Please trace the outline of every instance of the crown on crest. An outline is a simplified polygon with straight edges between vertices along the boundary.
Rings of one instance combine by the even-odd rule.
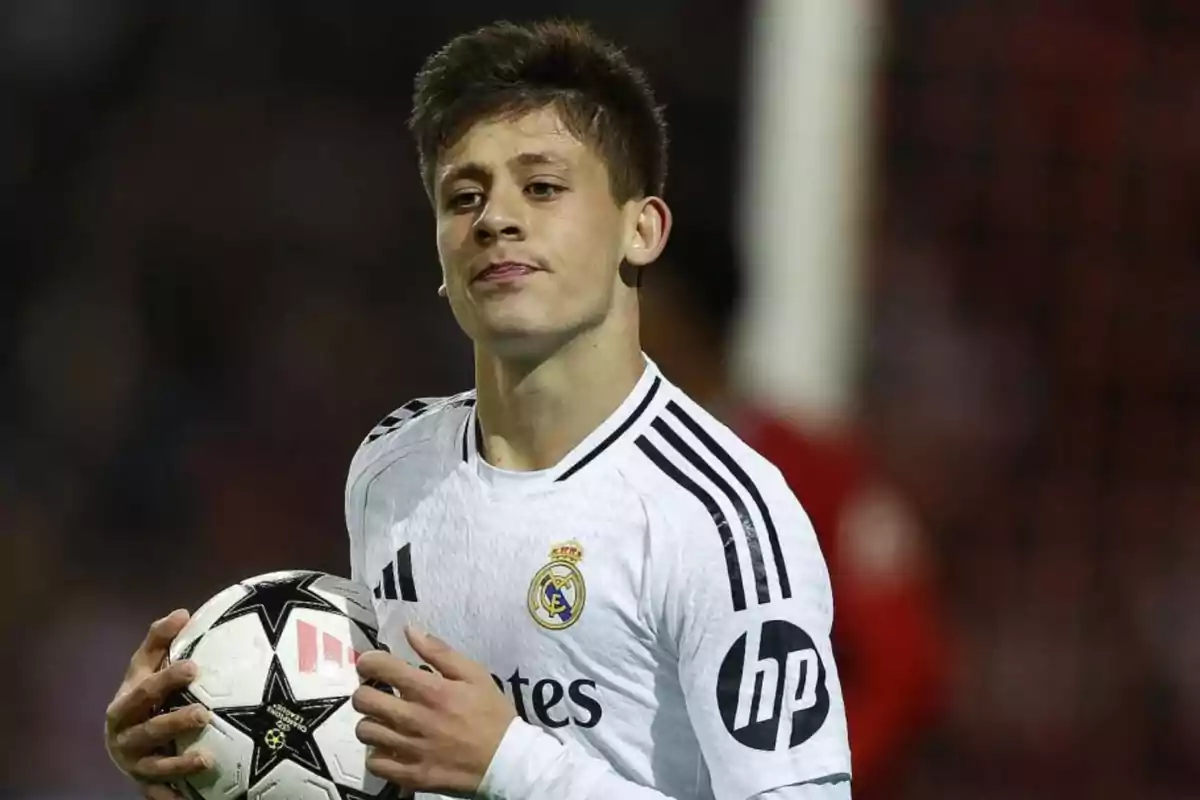
[[[550,558],[554,561],[565,561],[573,564],[579,562],[583,557],[583,547],[577,542],[573,540],[555,545],[550,552]]]

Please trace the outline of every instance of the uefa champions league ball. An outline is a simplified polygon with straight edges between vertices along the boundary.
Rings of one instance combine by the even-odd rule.
[[[371,597],[365,588],[344,579],[313,571],[284,571],[253,577],[221,591],[196,611],[169,649],[169,661],[190,659],[198,664],[198,677],[186,690],[173,697],[163,711],[199,702],[212,711],[212,721],[201,731],[176,741],[180,750],[196,744],[215,756],[214,767],[177,785],[177,789],[192,800],[363,800],[400,797],[400,791],[365,770],[368,748],[356,739],[355,728],[362,716],[351,707],[350,696],[360,684],[355,665],[360,653],[380,648]]]

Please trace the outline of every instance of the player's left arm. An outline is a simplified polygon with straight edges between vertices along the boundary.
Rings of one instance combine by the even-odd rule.
[[[811,797],[850,797],[851,766],[845,709],[831,642],[833,603],[828,571],[809,518],[776,469],[766,464],[746,465],[744,503],[737,516],[715,517],[697,504],[691,507],[662,504],[651,521],[658,582],[650,602],[658,602],[659,639],[676,649],[680,679],[694,733],[701,747],[716,798],[787,797],[804,786]]]

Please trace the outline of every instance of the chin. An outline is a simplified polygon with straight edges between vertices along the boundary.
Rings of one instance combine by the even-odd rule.
[[[473,339],[478,347],[502,358],[527,359],[539,359],[552,353],[572,337],[571,329],[548,325],[543,321],[536,322],[518,319],[492,320],[480,325]]]

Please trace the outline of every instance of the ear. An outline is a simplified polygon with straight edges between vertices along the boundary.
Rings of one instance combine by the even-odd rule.
[[[633,230],[624,252],[624,261],[633,266],[640,267],[650,264],[659,257],[666,244],[672,224],[672,214],[665,201],[661,198],[652,196],[635,202],[631,214],[636,210],[637,215],[633,223]]]

